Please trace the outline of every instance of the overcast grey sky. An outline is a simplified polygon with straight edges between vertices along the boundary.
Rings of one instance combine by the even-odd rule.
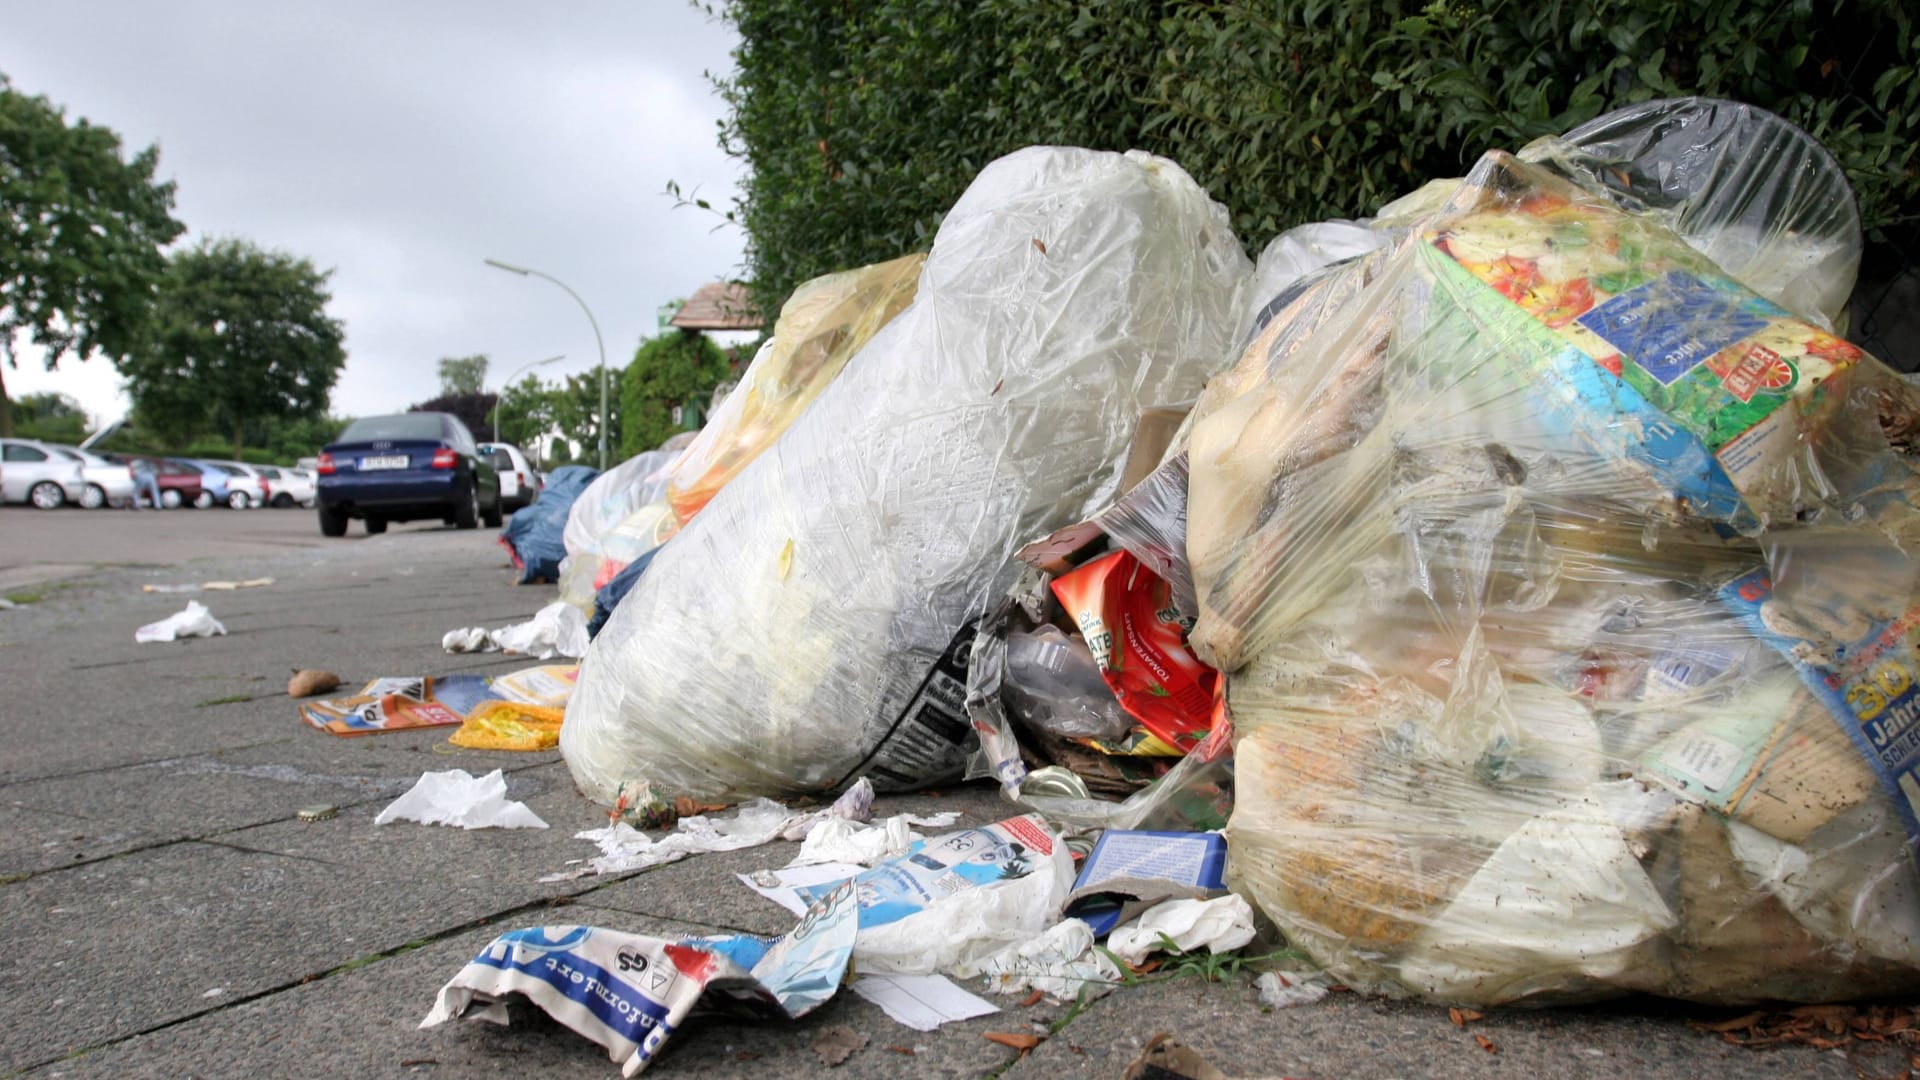
[[[344,416],[396,411],[436,393],[435,359],[483,351],[493,358],[490,385],[521,364],[564,352],[542,375],[587,370],[597,361],[591,327],[572,300],[552,285],[485,267],[486,256],[552,273],[579,292],[600,322],[610,363],[623,366],[642,336],[654,333],[658,305],[739,270],[743,237],[711,215],[674,207],[662,192],[670,179],[720,205],[730,204],[739,170],[718,148],[716,123],[725,111],[703,73],[731,70],[732,29],[682,0],[603,0],[535,5],[501,0],[259,3],[242,0],[74,0],[68,3],[11,5],[0,41],[0,66],[21,92],[40,94],[120,133],[131,147],[160,144],[162,176],[178,181],[176,216],[190,228],[182,242],[235,234],[333,268],[331,313],[345,322],[349,359],[334,392],[333,409]],[[96,415],[125,408],[117,374],[105,361],[66,362],[51,375],[25,353],[6,383],[15,396],[46,388],[71,393]]]

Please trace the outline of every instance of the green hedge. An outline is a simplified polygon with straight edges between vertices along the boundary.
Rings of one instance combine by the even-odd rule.
[[[1355,217],[1435,176],[1457,175],[1482,152],[1562,131],[1618,106],[1655,97],[1702,94],[1752,102],[1783,114],[1824,140],[1857,189],[1870,241],[1912,246],[1920,179],[1920,47],[1906,0],[1821,4],[1621,0],[1462,4],[1118,0],[1076,5],[1049,0],[727,0],[720,11],[741,33],[734,74],[718,85],[731,110],[722,140],[751,170],[732,215],[747,233],[749,278],[761,310],[774,311],[799,281],[927,247],[942,215],[984,163],[1021,146],[1047,143],[1155,151],[1180,163],[1224,203],[1250,251],[1290,225],[1330,217]]]

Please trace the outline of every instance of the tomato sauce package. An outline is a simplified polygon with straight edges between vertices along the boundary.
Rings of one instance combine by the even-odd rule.
[[[1211,731],[1219,673],[1196,657],[1185,640],[1191,624],[1175,607],[1170,584],[1146,568],[1129,552],[1119,551],[1100,557],[1052,581],[1052,591],[1078,627],[1121,705],[1155,738],[1183,754]]]

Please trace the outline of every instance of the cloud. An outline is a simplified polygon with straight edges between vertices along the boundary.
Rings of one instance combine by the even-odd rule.
[[[732,30],[689,4],[602,2],[542,6],[449,0],[288,6],[122,0],[81,5],[35,5],[12,14],[0,47],[0,67],[21,91],[42,94],[120,132],[132,146],[160,143],[163,174],[176,180],[189,239],[236,234],[332,268],[333,313],[346,322],[350,358],[333,397],[336,412],[361,415],[397,410],[435,393],[435,359],[480,351],[493,355],[495,379],[530,360],[565,352],[567,361],[542,370],[549,376],[588,369],[597,361],[589,322],[559,288],[483,266],[490,256],[543,270],[578,290],[602,325],[609,361],[621,365],[655,324],[658,305],[739,270],[743,237],[701,211],[675,208],[663,192],[670,179],[722,206],[732,199],[739,169],[716,145],[723,108],[704,74],[731,69]],[[52,389],[73,393],[93,412],[115,412],[113,372],[105,363],[68,364],[47,376],[25,355],[20,370],[5,373],[12,394]]]

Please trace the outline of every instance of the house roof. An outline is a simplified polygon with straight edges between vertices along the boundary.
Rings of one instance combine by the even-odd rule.
[[[745,285],[731,282],[714,282],[700,286],[670,321],[670,325],[684,330],[757,330],[764,325],[763,319],[753,306]]]

